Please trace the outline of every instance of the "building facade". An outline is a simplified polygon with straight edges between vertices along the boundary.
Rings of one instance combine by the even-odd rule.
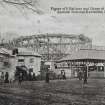
[[[105,78],[105,50],[101,50],[87,49],[82,49],[77,52],[75,52],[68,56],[63,58],[63,59],[60,60],[55,63],[55,67],[54,71],[57,75],[61,74],[62,69],[64,71],[65,71],[67,78],[78,77],[78,72],[81,70],[82,71],[86,70],[87,72],[87,76],[91,78]]]
[[[34,75],[39,75],[40,73],[41,57],[40,55],[31,51],[26,50],[24,51],[19,51],[17,55],[12,55],[12,51],[11,51],[4,49],[1,48],[0,51],[0,77],[3,71],[4,74],[4,76],[7,71],[9,75],[9,80],[13,80],[15,79],[16,67],[19,66],[25,66],[27,69],[26,73],[27,71],[27,73],[31,72],[36,74]]]

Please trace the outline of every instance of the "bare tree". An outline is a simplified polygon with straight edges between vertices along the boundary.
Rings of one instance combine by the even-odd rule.
[[[3,0],[1,1],[9,5],[11,5],[17,6],[17,5],[21,7],[23,7],[29,9],[38,14],[43,14],[44,13],[43,10],[42,10],[39,8],[37,8],[38,2],[38,0]]]

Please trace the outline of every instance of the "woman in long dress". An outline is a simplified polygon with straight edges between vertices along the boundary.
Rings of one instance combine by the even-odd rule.
[[[4,72],[2,72],[1,75],[1,83],[4,83]]]

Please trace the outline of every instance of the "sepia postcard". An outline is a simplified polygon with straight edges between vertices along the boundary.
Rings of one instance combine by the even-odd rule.
[[[0,105],[105,105],[105,1],[103,0],[0,0]]]

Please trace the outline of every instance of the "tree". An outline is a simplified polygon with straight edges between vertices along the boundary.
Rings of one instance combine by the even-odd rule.
[[[20,8],[23,7],[31,10],[35,13],[39,14],[43,14],[44,12],[39,8],[37,8],[38,2],[37,0],[4,0],[1,2],[3,2],[9,5],[20,6]]]

